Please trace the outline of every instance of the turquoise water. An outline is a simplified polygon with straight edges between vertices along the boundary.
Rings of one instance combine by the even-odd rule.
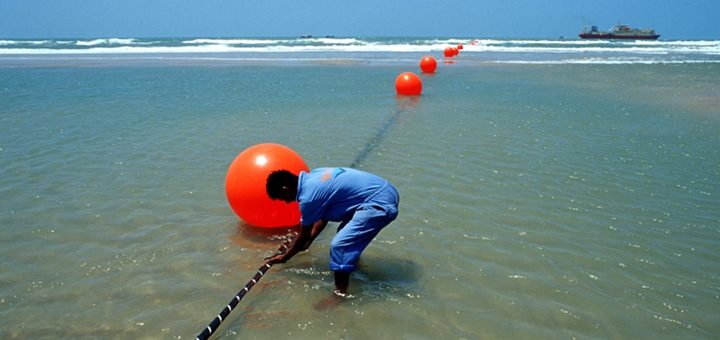
[[[394,96],[393,80],[400,72],[418,69],[413,55],[376,54],[363,61],[314,58],[307,61],[240,60],[231,62],[105,59],[93,64],[63,56],[62,62],[12,59],[0,71],[0,338],[194,338],[257,271],[264,257],[272,254],[288,231],[265,232],[242,224],[227,205],[224,190],[225,171],[236,155],[246,147],[263,142],[279,142],[297,150],[311,167],[353,164],[392,180],[402,195],[400,217],[371,244],[351,282],[351,298],[329,312],[315,307],[334,287],[328,264],[328,244],[335,230],[328,228],[309,251],[271,269],[218,330],[217,338],[459,338],[715,338],[720,331],[720,89],[720,63],[647,64],[503,64],[479,62],[484,56],[467,54],[424,79],[423,96],[413,99]]]

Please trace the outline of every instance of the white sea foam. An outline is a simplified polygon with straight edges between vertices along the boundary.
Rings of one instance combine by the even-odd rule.
[[[348,53],[354,54],[361,53],[369,60],[380,59],[384,60],[405,59],[404,53],[441,53],[447,46],[464,45],[463,55],[481,57],[486,60],[496,59],[500,62],[521,63],[649,63],[716,62],[720,53],[720,40],[690,41],[614,41],[567,39],[545,39],[541,40],[519,39],[470,39],[466,38],[424,39],[401,38],[393,39],[374,39],[315,37],[310,38],[196,38],[183,40],[167,39],[108,38],[85,40],[0,40],[0,55],[87,55],[128,54],[239,53],[312,53],[305,58],[312,59],[325,58],[324,53],[333,53],[332,58],[343,58],[337,54]]]
[[[107,39],[97,39],[86,41],[88,40],[78,40],[76,43],[77,46],[93,46],[106,44],[109,45],[127,45],[135,43],[135,39],[129,38],[109,38]]]
[[[354,38],[332,38],[326,37],[328,38],[305,38],[300,40],[321,43],[331,45],[344,45],[361,44],[365,44],[365,42]]]
[[[501,60],[495,61],[492,63],[507,64],[547,65],[578,64],[599,65],[597,64],[608,65],[616,65],[639,64],[647,65],[666,64],[715,64],[720,63],[720,60],[693,60],[689,59],[683,60],[670,60],[627,58],[626,59],[618,58],[602,59],[604,58],[583,58],[581,59],[544,60]]]
[[[38,45],[46,44],[50,41],[46,40],[0,40],[0,46],[5,45],[17,45],[21,44]]]
[[[366,44],[366,42],[353,38],[310,38],[288,39],[254,39],[248,38],[236,39],[214,38],[200,38],[183,41],[182,44],[200,44],[223,45],[278,45],[287,44],[292,45],[311,44],[338,45],[352,45],[356,44],[361,45]]]
[[[272,44],[279,44],[287,42],[287,40],[263,39],[211,39],[202,38],[198,39],[194,39],[181,42],[184,44],[200,44],[223,45],[249,45]]]

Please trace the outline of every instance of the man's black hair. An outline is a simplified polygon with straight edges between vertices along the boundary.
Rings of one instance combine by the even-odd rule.
[[[268,176],[266,184],[266,189],[268,196],[272,199],[283,199],[283,193],[287,193],[287,188],[293,188],[297,186],[298,176],[294,174],[287,170],[275,170]]]

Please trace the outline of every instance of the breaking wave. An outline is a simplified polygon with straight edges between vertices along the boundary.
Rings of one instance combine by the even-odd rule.
[[[356,59],[362,54],[371,59],[392,59],[403,58],[397,54],[440,53],[448,46],[463,44],[464,49],[461,56],[493,62],[522,63],[602,63],[606,64],[627,63],[671,63],[720,62],[720,41],[714,40],[605,41],[570,39],[522,39],[422,38],[366,38],[344,37],[299,37],[295,38],[169,38],[159,39],[137,38],[105,38],[73,40],[69,39],[0,40],[0,56],[6,57],[16,55],[97,55],[176,54],[252,53],[254,58],[256,53],[307,53],[309,58],[324,58],[323,53],[332,53],[335,58],[338,54],[349,53]]]

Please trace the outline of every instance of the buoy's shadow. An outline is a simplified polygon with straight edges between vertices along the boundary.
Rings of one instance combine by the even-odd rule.
[[[401,95],[397,94],[395,100],[396,98],[396,104],[397,110],[407,110],[416,108],[420,102],[420,96],[413,96]]]

